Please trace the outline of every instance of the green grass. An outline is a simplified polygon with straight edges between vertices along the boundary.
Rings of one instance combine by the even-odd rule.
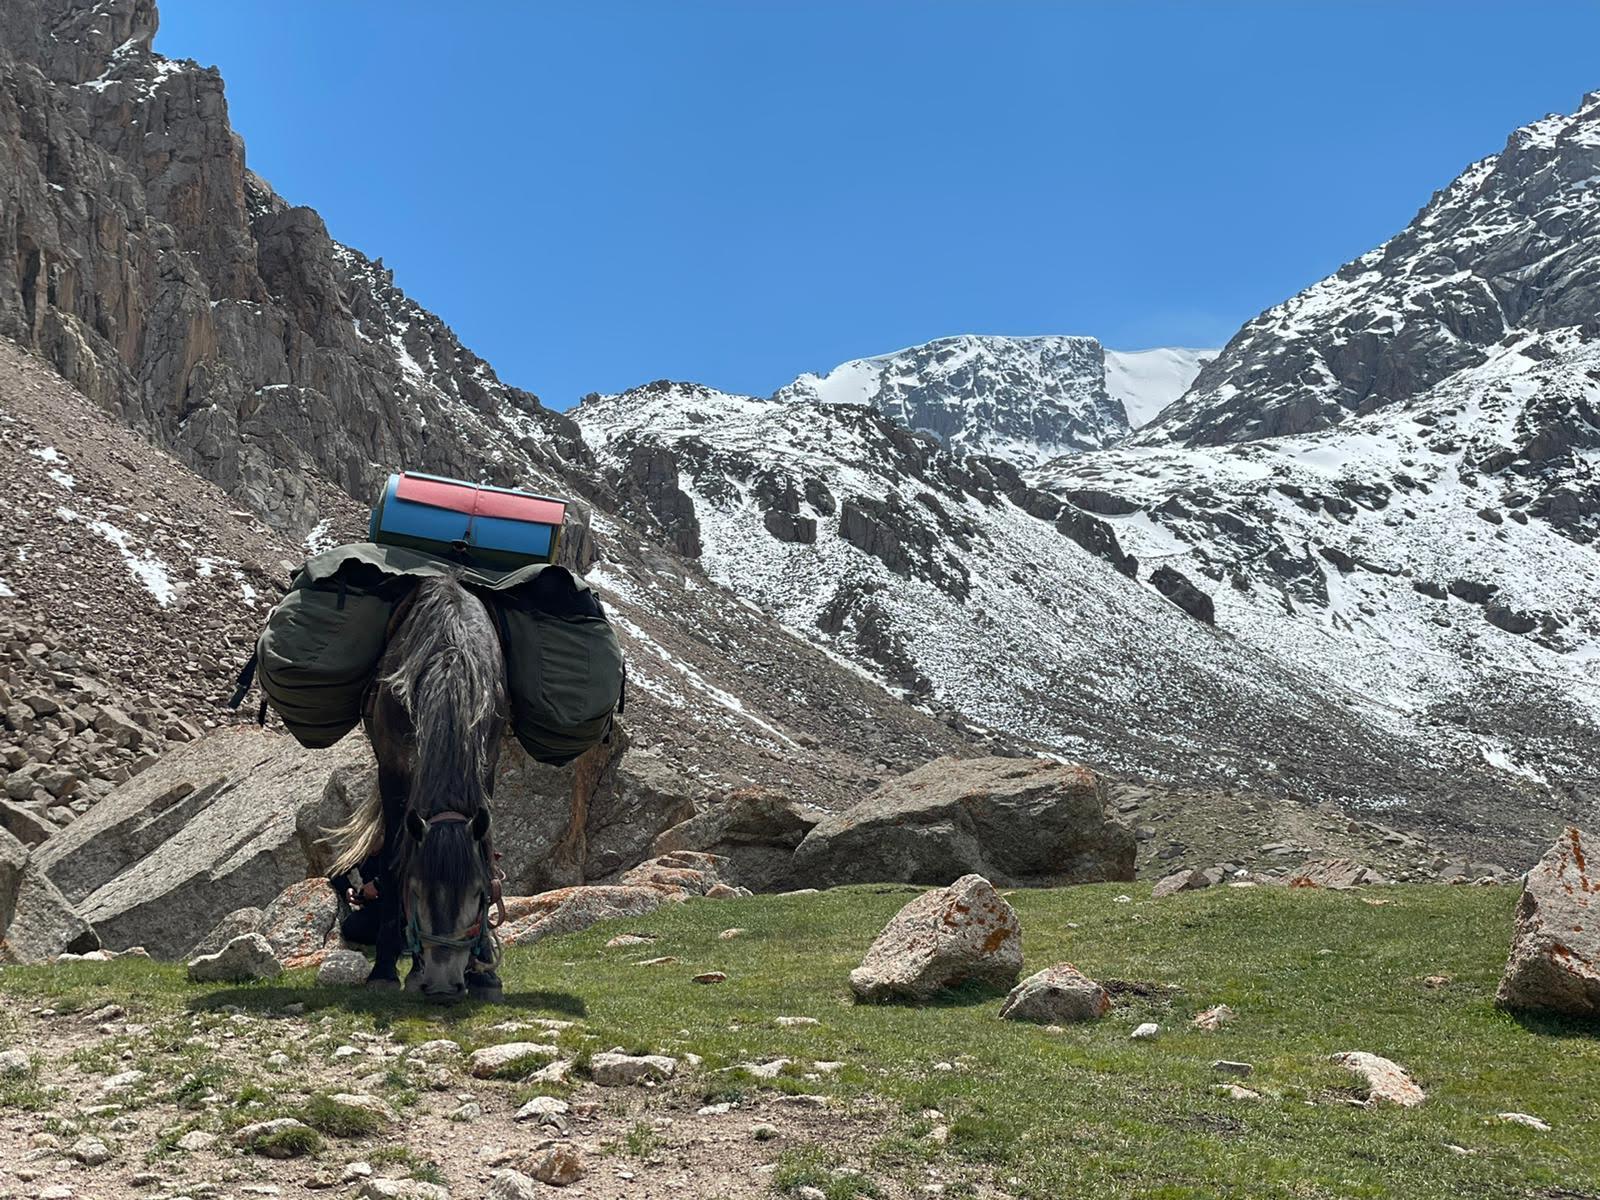
[[[292,1157],[318,1153],[322,1149],[323,1140],[316,1130],[302,1126],[294,1126],[259,1136],[249,1147],[253,1153],[275,1157],[271,1151],[281,1151]]]
[[[383,1116],[371,1109],[342,1103],[326,1092],[312,1096],[295,1115],[304,1123],[319,1132],[333,1137],[344,1138],[364,1137],[378,1132],[384,1124]]]
[[[786,1151],[781,1155],[772,1179],[772,1190],[781,1195],[794,1195],[803,1187],[819,1188],[829,1200],[853,1200],[857,1197],[879,1197],[882,1190],[869,1178],[857,1172],[839,1168],[834,1157],[820,1147],[807,1146]]]
[[[1016,894],[1029,972],[1065,959],[1116,988],[1117,1006],[1107,1019],[1058,1034],[996,1019],[997,998],[969,991],[928,1007],[853,1005],[844,981],[876,933],[916,889],[860,887],[810,896],[675,905],[626,926],[657,934],[656,953],[677,955],[681,964],[644,971],[604,945],[615,926],[508,952],[503,969],[507,1004],[431,1012],[403,995],[370,996],[314,987],[307,971],[262,986],[195,988],[178,969],[136,961],[5,971],[0,994],[60,1008],[121,1001],[142,1018],[232,1004],[256,1014],[304,1003],[308,1021],[330,1014],[341,1028],[388,1029],[407,1043],[452,1036],[466,1048],[517,1038],[488,1028],[509,1018],[550,1015],[581,1022],[555,1039],[570,1056],[620,1045],[706,1058],[687,1085],[708,1103],[782,1089],[888,1101],[869,1175],[916,1182],[938,1164],[958,1195],[962,1180],[987,1180],[1017,1196],[1332,1198],[1600,1197],[1600,1027],[1510,1016],[1492,1005],[1509,938],[1515,890],[1417,886],[1353,893],[1222,888],[1151,902],[1145,885],[1113,885]],[[1358,1082],[1327,1058],[1352,1048],[1383,1054],[1408,1068],[1430,1097],[1416,1110],[1352,1108]],[[774,1179],[781,1190],[817,1186],[830,1196],[867,1195],[868,1175],[839,1175],[829,1154],[801,1147],[786,1154]],[[848,1064],[819,1082],[717,1071],[778,1056]],[[1260,1102],[1236,1102],[1213,1092],[1213,1060],[1249,1060]],[[1189,1029],[1195,1012],[1226,1002],[1239,1016],[1218,1034]],[[1491,1121],[1502,1110],[1534,1113],[1555,1127],[1548,1135]],[[1145,1019],[1163,1025],[1159,1040],[1133,1043],[1127,1034]],[[714,968],[730,977],[715,989],[692,986],[690,976]],[[815,1027],[777,1028],[777,1015],[817,1017]],[[928,1138],[934,1108],[950,1135],[941,1147]],[[726,943],[716,933],[735,922],[750,932]],[[1422,984],[1435,973],[1452,977],[1444,989]]]

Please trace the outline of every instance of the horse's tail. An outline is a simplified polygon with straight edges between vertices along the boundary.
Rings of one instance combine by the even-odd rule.
[[[375,781],[367,795],[344,822],[324,830],[324,842],[339,852],[329,874],[336,876],[344,875],[381,850],[385,840],[383,806],[379,788]]]

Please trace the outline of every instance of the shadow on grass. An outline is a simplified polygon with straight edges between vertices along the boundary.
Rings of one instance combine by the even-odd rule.
[[[966,983],[955,987],[947,988],[926,999],[914,999],[903,997],[886,997],[868,1000],[855,998],[856,1005],[863,1008],[918,1009],[958,1008],[992,1004],[1006,996],[1010,989],[979,983]]]
[[[448,1025],[487,1011],[552,1012],[579,1019],[587,1015],[587,1004],[579,995],[554,991],[508,991],[496,1002],[469,1000],[453,1005],[436,1005],[405,991],[378,991],[361,988],[331,988],[308,983],[302,986],[245,987],[216,990],[190,1000],[187,1007],[193,1011],[215,1010],[230,1006],[267,1015],[288,1015],[283,1010],[291,1005],[300,1006],[295,1016],[330,1010],[380,1015],[425,1015]]]
[[[1527,1011],[1509,1010],[1510,1017],[1526,1031],[1540,1037],[1577,1038],[1600,1041],[1600,1025],[1588,1020],[1554,1014]]]

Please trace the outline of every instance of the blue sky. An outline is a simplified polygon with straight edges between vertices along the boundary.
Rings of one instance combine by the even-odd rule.
[[[1600,88],[1600,4],[1450,3],[984,3],[809,0],[425,3],[421,0],[163,0],[159,51],[220,66],[249,161],[286,199],[318,208],[336,237],[385,260],[407,292],[443,317],[508,380],[563,408],[582,396],[669,376],[764,395],[800,372],[960,332],[1093,334],[1115,348],[1220,344],[1246,319],[1388,237],[1471,160],[1500,149],[1510,130]]]

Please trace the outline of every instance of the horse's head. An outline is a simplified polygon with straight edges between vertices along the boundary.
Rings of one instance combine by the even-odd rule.
[[[402,884],[402,899],[409,949],[420,960],[407,979],[407,989],[419,989],[430,1002],[453,1003],[467,996],[465,974],[475,961],[492,965],[498,953],[490,928],[490,913],[498,901],[492,852],[489,839],[490,813],[482,806],[471,815],[447,809],[424,818],[414,807],[406,813],[406,832],[411,844]]]

